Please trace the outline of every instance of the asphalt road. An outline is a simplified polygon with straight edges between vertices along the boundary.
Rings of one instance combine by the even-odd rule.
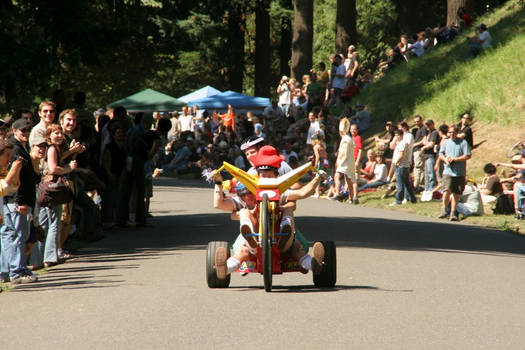
[[[335,241],[337,246],[338,281],[334,289],[321,290],[314,288],[311,274],[289,273],[273,277],[273,293],[264,292],[262,275],[252,274],[245,277],[234,274],[229,289],[208,289],[205,277],[205,247],[210,240],[234,240],[237,224],[230,221],[229,215],[212,209],[212,190],[173,180],[161,179],[156,187],[152,207],[154,228],[109,231],[105,239],[82,250],[78,258],[53,268],[36,284],[19,286],[0,295],[0,335],[4,349],[195,349],[242,348],[267,349],[524,349],[525,340],[525,239],[519,236],[462,224],[455,224],[396,211],[388,211],[313,199],[300,202],[297,211],[297,225],[310,241],[325,239]]]

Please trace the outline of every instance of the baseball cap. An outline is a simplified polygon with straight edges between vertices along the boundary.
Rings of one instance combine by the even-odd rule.
[[[20,118],[13,123],[13,128],[17,130],[20,130],[31,126],[31,124],[28,120],[24,118]]]

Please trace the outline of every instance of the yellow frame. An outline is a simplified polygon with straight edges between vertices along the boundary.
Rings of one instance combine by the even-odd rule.
[[[216,170],[218,172],[225,170],[246,186],[246,187],[251,193],[256,194],[257,190],[263,188],[273,188],[278,189],[280,193],[284,192],[301,178],[306,173],[314,168],[311,163],[307,163],[289,172],[274,179],[268,178],[261,179],[256,175],[252,175],[242,170],[227,162],[223,162],[223,166]]]

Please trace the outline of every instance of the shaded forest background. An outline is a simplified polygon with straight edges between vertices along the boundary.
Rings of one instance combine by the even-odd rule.
[[[72,1],[50,0],[7,0],[0,3],[0,112],[9,112],[32,107],[43,99],[50,99],[55,89],[64,89],[69,100],[77,90],[87,93],[87,107],[93,109],[148,87],[177,97],[205,85],[211,85],[221,90],[230,90],[270,97],[281,75],[301,76],[315,64],[325,62],[329,68],[328,56],[337,51],[344,53],[344,48],[351,43],[357,46],[366,67],[373,70],[389,48],[397,43],[400,34],[413,34],[425,28],[447,24],[447,0],[432,1],[416,0],[208,0],[86,0]],[[448,7],[451,2],[470,4],[472,13],[481,13],[503,1],[448,0]]]

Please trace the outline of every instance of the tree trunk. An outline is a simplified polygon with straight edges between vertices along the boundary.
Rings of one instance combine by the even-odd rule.
[[[336,29],[336,38],[335,43],[337,52],[344,54],[350,44],[357,44],[357,32],[356,25],[357,19],[356,0],[337,0]]]
[[[462,7],[465,8],[466,12],[472,17],[475,8],[476,0],[447,0],[447,20],[446,25],[449,26],[454,24],[459,26],[459,18],[457,14],[458,9]]]
[[[227,85],[232,90],[239,92],[243,91],[244,57],[245,29],[245,14],[234,9],[230,11],[228,18],[229,34],[229,48],[226,53],[227,69]]]
[[[269,12],[270,0],[256,0],[256,15],[255,24],[256,28],[255,49],[255,63],[254,92],[256,96],[270,97],[270,21]]]
[[[279,51],[280,57],[280,76],[287,75],[285,76],[290,76],[290,64],[291,54],[292,32],[292,24],[291,20],[288,16],[284,16],[280,18],[281,30],[281,34]],[[285,0],[287,1],[282,1],[281,6],[292,9],[292,5],[291,0]]]
[[[294,24],[292,46],[291,77],[300,80],[302,75],[308,73],[312,66],[313,29],[313,0],[294,0]]]

